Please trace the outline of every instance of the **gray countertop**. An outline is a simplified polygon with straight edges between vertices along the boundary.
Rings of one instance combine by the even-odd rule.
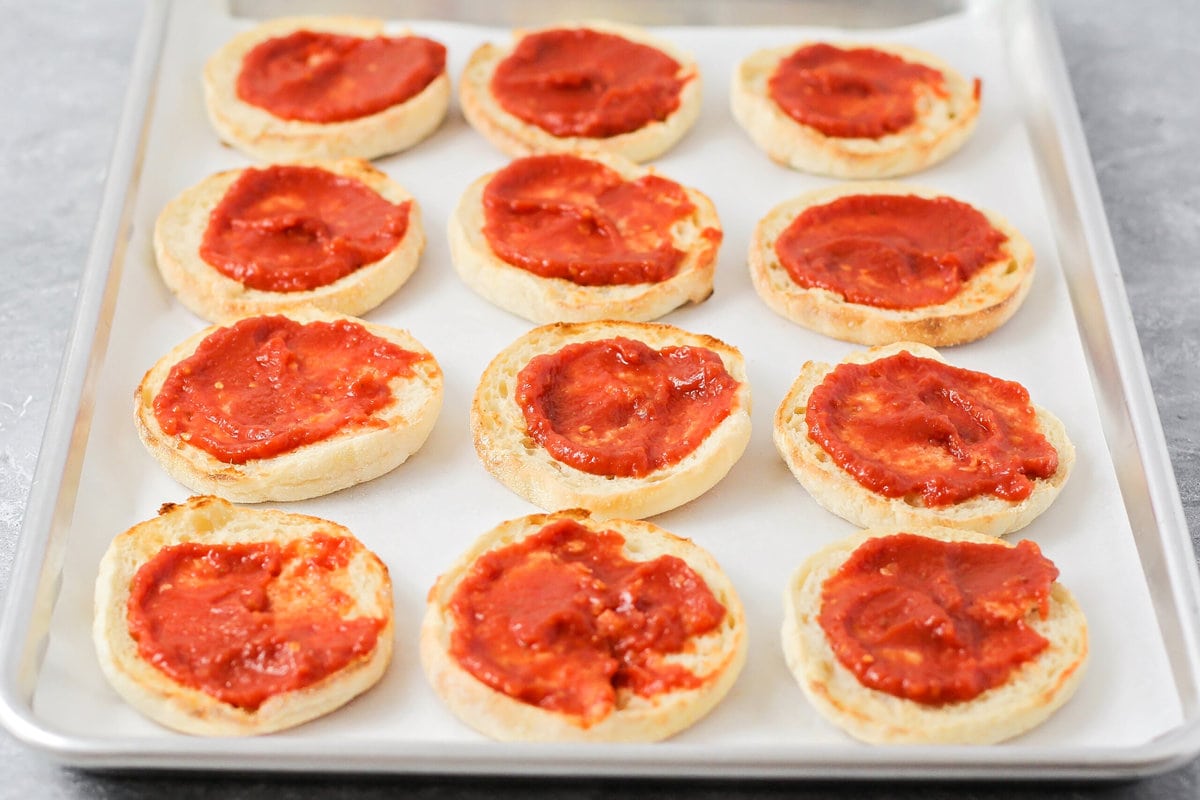
[[[37,3],[4,0],[0,38],[0,96],[8,123],[0,126],[0,250],[11,285],[0,297],[0,593],[5,591],[83,264],[95,220],[143,6],[126,0],[59,0]],[[1200,297],[1200,105],[1195,84],[1200,75],[1200,3],[1159,0],[1101,5],[1087,0],[1052,0],[1051,6],[1072,79],[1193,540],[1200,537]],[[639,797],[820,797],[834,792],[833,784],[627,782],[409,779],[344,779],[96,775],[60,768],[0,733],[0,797],[218,797],[383,796],[406,790],[428,798],[518,797],[533,793],[583,798],[614,794]],[[1063,797],[1195,798],[1200,795],[1199,761],[1176,771],[1140,781],[1097,785],[936,786],[854,785],[852,795],[870,797],[1009,797],[1015,794]]]

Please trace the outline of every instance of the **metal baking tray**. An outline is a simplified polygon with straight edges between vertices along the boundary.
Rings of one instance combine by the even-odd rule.
[[[601,15],[651,25],[698,56],[705,76],[705,110],[696,129],[658,163],[664,174],[699,187],[715,200],[726,230],[713,299],[667,316],[666,321],[721,337],[744,350],[755,398],[754,435],[745,456],[723,482],[703,497],[654,521],[712,550],[741,591],[750,622],[751,656],[734,691],[709,717],[671,741],[648,745],[512,745],[486,741],[452,719],[427,689],[414,655],[424,593],[442,567],[492,524],[533,510],[486,476],[471,451],[465,413],[475,381],[490,355],[529,326],[473,296],[453,275],[442,230],[455,200],[470,179],[505,162],[464,124],[458,110],[428,142],[378,164],[412,190],[424,207],[429,246],[415,277],[369,319],[408,328],[439,357],[447,376],[446,406],[429,442],[408,464],[374,482],[290,507],[346,523],[388,562],[397,584],[397,656],[381,685],[338,712],[294,731],[247,740],[193,738],[159,729],[125,706],[102,680],[90,642],[91,587],[100,555],[113,536],[188,492],[165,477],[135,440],[128,401],[139,377],[163,351],[203,325],[171,299],[154,270],[149,231],[163,202],[212,171],[250,163],[216,141],[204,117],[198,75],[210,51],[256,18],[333,9],[331,3],[155,1],[148,5],[98,224],[35,478],[0,631],[0,719],[17,738],[65,763],[80,767],[698,777],[1129,777],[1168,769],[1200,753],[1200,583],[1182,509],[1064,64],[1047,11],[1034,0],[894,3],[817,0],[589,2],[411,3],[402,8],[369,0],[336,10],[379,14],[448,42],[455,79],[473,41],[503,38],[505,26]],[[938,52],[964,72],[984,79],[984,112],[972,142],[950,160],[911,179],[1003,212],[1035,243],[1040,270],[1029,299],[1010,323],[987,339],[946,352],[952,362],[1022,381],[1036,400],[1063,417],[1081,456],[1075,474],[1055,505],[1026,530],[1057,563],[1089,616],[1093,660],[1076,697],[1045,725],[1011,742],[987,747],[871,747],[851,740],[815,715],[785,669],[777,640],[784,580],[807,554],[853,529],[818,508],[792,480],[770,445],[770,416],[804,359],[837,360],[855,347],[808,333],[768,313],[751,289],[743,260],[753,222],[780,200],[826,182],[773,165],[736,129],[726,108],[732,63],[754,48],[816,37],[906,42]]]

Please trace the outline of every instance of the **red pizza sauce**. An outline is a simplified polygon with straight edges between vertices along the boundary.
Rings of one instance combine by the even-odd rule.
[[[285,36],[270,38],[258,44],[245,55],[236,83],[236,93],[241,100],[286,120],[314,123],[337,123],[365,117],[402,103],[417,95],[445,71],[446,48],[438,42],[417,36],[367,38],[323,32],[300,30]]]
[[[598,721],[613,710],[618,690],[629,690],[642,696],[702,686],[706,678],[665,660],[666,654],[688,652],[691,640],[718,628],[727,612],[700,576],[680,558],[668,555],[645,561],[631,561],[621,554],[625,539],[614,531],[593,532],[570,519],[555,521],[520,542],[487,552],[474,563],[448,602],[454,625],[449,651],[462,667],[488,686],[525,703]]]
[[[253,712],[272,696],[311,685],[372,652],[385,620],[369,617],[346,618],[355,603],[336,586],[331,574],[347,566],[358,544],[352,540],[315,531],[309,538],[295,540],[283,547],[276,543],[209,544],[193,542],[168,546],[139,568],[131,583],[126,612],[129,629],[142,658],[173,679],[231,705]]]
[[[909,195],[850,195],[802,211],[776,240],[775,252],[788,275],[801,287],[830,290],[849,302],[889,309],[909,309],[944,303],[954,298],[969,279],[987,265],[1005,258],[1006,236],[991,225],[986,216],[969,205],[947,197],[925,198]]]
[[[413,375],[412,365],[425,358],[368,332],[363,326],[349,321],[300,323],[279,315],[245,319],[217,330],[202,341],[193,354],[174,365],[153,402],[154,415],[166,436],[178,436],[223,462],[235,464],[275,456],[330,437],[342,430],[384,426],[373,415],[393,402],[390,380]]]
[[[202,259],[222,274],[252,289],[279,292],[307,291],[327,285],[383,258],[399,244],[408,229],[411,201],[393,204],[361,182],[317,167],[273,165],[262,169],[248,168],[233,183],[210,214],[199,252]]]
[[[876,139],[902,130],[916,121],[918,96],[924,91],[931,91],[941,98],[946,96],[941,72],[920,64],[909,62],[896,55],[871,48],[845,49],[820,43],[802,47],[781,60],[768,82],[768,96],[792,119],[831,137]]]
[[[681,90],[688,77],[680,77],[681,65],[661,50],[608,33],[587,29],[553,29],[524,35],[511,53],[497,65],[490,83],[490,91],[504,111],[557,137],[605,138],[637,130],[651,123],[664,120],[679,107]]]
[[[651,174],[629,182],[604,164],[571,155],[545,155],[518,159],[495,174],[483,190],[484,235],[492,251],[507,263],[543,277],[564,279],[585,287],[662,282],[677,274],[685,254],[672,243],[671,227],[696,211],[681,185]],[[719,244],[721,231],[707,228],[702,235]]]
[[[1013,501],[1023,500],[1033,491],[1033,480],[1049,478],[1058,470],[1058,453],[1040,432],[1027,390],[1019,384],[903,352],[864,364],[840,364],[812,391],[805,414],[810,437],[862,486],[887,497],[903,497],[930,507],[942,507],[985,494]]]
[[[529,435],[559,461],[589,474],[619,477],[640,477],[674,464],[693,452],[733,409],[739,382],[727,372],[719,355],[703,347],[679,346],[656,350],[639,341],[620,337],[566,345],[556,352],[536,356],[519,372],[515,398],[523,413]]]
[[[1049,642],[1026,623],[1027,615],[1036,610],[1044,620],[1049,614],[1051,585],[1059,571],[1028,539],[1011,548],[999,543],[949,542],[903,533],[866,540],[823,585],[819,622],[836,657],[864,686],[931,706],[969,700],[1005,682],[1014,669],[1040,654]]]

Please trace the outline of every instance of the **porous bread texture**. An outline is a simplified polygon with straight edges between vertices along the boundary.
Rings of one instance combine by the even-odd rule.
[[[757,51],[736,65],[732,82],[731,105],[733,116],[758,147],[776,162],[798,170],[836,178],[859,179],[896,177],[920,171],[948,157],[963,145],[973,130],[981,107],[973,84],[936,56],[905,45],[825,42],[841,49],[870,48],[893,54],[909,62],[923,65],[941,72],[947,97],[940,97],[928,87],[919,90],[916,119],[905,129],[877,138],[829,136],[812,127],[798,122],[784,112],[768,94],[768,84],[782,60],[799,49],[819,42],[807,42]]]
[[[190,311],[211,322],[226,322],[248,316],[308,308],[354,316],[375,308],[401,287],[415,271],[425,243],[420,207],[404,188],[360,158],[334,161],[301,161],[292,165],[316,167],[360,182],[394,205],[411,201],[406,234],[388,254],[328,284],[310,290],[283,292],[253,289],[221,273],[199,255],[212,212],[244,170],[218,172],[181,193],[166,205],[155,222],[154,245],[157,266],[167,286]]]
[[[1034,404],[1038,429],[1058,453],[1058,468],[1051,477],[1034,479],[1034,489],[1024,500],[1013,501],[992,495],[981,495],[947,506],[927,507],[919,496],[888,497],[865,488],[836,463],[823,448],[810,438],[806,419],[807,401],[812,392],[837,365],[809,361],[805,364],[776,412],[773,433],[776,448],[798,481],[822,507],[862,528],[890,525],[917,526],[938,525],[997,536],[1001,536],[1023,528],[1050,506],[1067,481],[1075,460],[1075,450],[1061,421],[1047,410]],[[919,343],[901,342],[850,354],[841,363],[866,363],[907,351],[916,356],[946,363],[946,359],[933,349]]]
[[[948,196],[930,189],[891,182],[872,182],[841,185],[814,190],[774,207],[756,226],[747,259],[753,284],[760,297],[776,313],[807,328],[836,339],[866,345],[879,345],[908,340],[936,347],[962,344],[984,337],[1008,321],[1026,298],[1034,278],[1035,255],[1027,239],[998,213],[978,208],[992,227],[1007,237],[999,258],[983,267],[963,284],[962,291],[944,303],[909,309],[888,309],[849,301],[832,290],[802,287],[793,280],[781,262],[775,249],[778,238],[805,210],[830,203],[842,197],[861,195],[910,195],[930,199]]]
[[[647,522],[626,520],[597,521],[578,508],[546,515],[537,514],[503,522],[474,542],[436,582],[430,591],[420,638],[420,656],[429,684],[457,718],[486,736],[503,741],[569,742],[649,742],[667,738],[694,724],[719,703],[734,683],[744,664],[747,650],[745,613],[733,586],[712,556],[695,544]],[[690,689],[676,689],[644,698],[626,688],[618,689],[615,708],[607,717],[590,722],[576,715],[524,703],[488,686],[466,671],[449,651],[455,625],[448,603],[476,560],[489,551],[515,544],[560,519],[573,519],[592,531],[612,530],[625,537],[624,557],[640,562],[668,554],[682,559],[700,576],[727,613],[718,629],[690,640],[683,652],[666,656],[667,663],[679,664],[704,680],[701,686]]]
[[[386,566],[356,539],[349,564],[332,575],[335,588],[347,597],[352,605],[342,614],[344,619],[370,617],[383,620],[373,651],[309,686],[271,696],[255,711],[241,708],[174,680],[142,657],[130,632],[126,614],[132,580],[140,568],[168,546],[191,542],[209,544],[276,543],[283,546],[318,532],[353,539],[351,532],[342,526],[320,518],[271,510],[238,508],[218,498],[196,496],[181,504],[164,503],[157,517],[136,525],[114,539],[101,561],[95,591],[93,638],[100,664],[111,686],[135,709],[160,725],[189,734],[212,736],[238,736],[270,733],[299,725],[337,709],[371,687],[381,678],[391,659],[393,647],[392,585]]]
[[[816,552],[796,571],[786,589],[782,644],[787,664],[811,703],[823,716],[859,740],[877,743],[988,744],[1011,738],[1036,727],[1069,700],[1081,681],[1089,652],[1086,618],[1071,593],[1057,581],[1051,586],[1049,615],[1044,620],[1035,609],[1024,621],[1050,643],[1037,657],[1017,667],[1005,683],[968,700],[933,707],[864,686],[836,657],[818,620],[823,584],[863,542],[871,538],[907,532],[943,541],[975,542],[1002,547],[1016,546],[984,534],[943,527],[912,527],[898,526],[866,530]]]
[[[643,518],[658,514],[697,498],[721,480],[743,454],[751,432],[751,396],[743,358],[737,349],[707,335],[695,334],[665,324],[603,321],[588,323],[560,323],[539,327],[518,338],[494,358],[482,375],[471,404],[471,430],[476,452],[487,470],[512,491],[542,509],[584,508],[597,518]],[[696,449],[677,462],[640,477],[621,477],[590,474],[557,460],[528,434],[524,415],[516,398],[519,372],[536,356],[555,352],[570,344],[619,337],[634,339],[656,349],[683,345],[706,348],[718,354],[727,372],[739,382],[730,414],[719,423]]]
[[[673,147],[696,122],[700,111],[702,91],[699,69],[693,58],[673,45],[637,27],[600,20],[565,22],[534,29],[514,30],[512,41],[505,45],[486,43],[477,48],[470,56],[459,83],[459,97],[464,115],[471,126],[501,151],[512,157],[551,152],[584,153],[604,152],[619,155],[636,162],[652,160]],[[678,108],[661,121],[653,121],[636,130],[608,137],[556,136],[509,113],[497,101],[491,90],[492,78],[499,63],[509,56],[524,36],[543,31],[560,29],[587,29],[619,36],[629,41],[656,48],[672,58],[681,66],[677,76],[685,81],[681,89]]]
[[[173,348],[146,373],[134,394],[135,426],[144,445],[171,477],[194,491],[244,503],[298,500],[323,495],[378,477],[399,466],[425,442],[441,410],[444,376],[435,358],[408,332],[339,315],[308,310],[285,312],[281,315],[302,323],[346,320],[362,325],[367,331],[404,349],[426,357],[412,364],[412,377],[397,376],[389,384],[394,400],[373,414],[381,426],[342,430],[328,438],[270,457],[235,464],[225,463],[179,436],[165,434],[154,413],[153,403],[174,365],[193,354],[201,342],[221,326],[208,327]]]
[[[302,30],[368,38],[386,35],[383,20],[345,16],[300,16],[272,20],[235,36],[215,53],[206,64],[203,72],[204,94],[209,117],[220,138],[253,157],[266,161],[300,159],[375,158],[406,149],[430,135],[440,125],[448,108],[451,89],[449,77],[445,70],[419,93],[405,101],[369,115],[345,121],[322,123],[284,119],[239,98],[236,88],[244,57],[257,45],[269,39],[283,37]],[[413,35],[407,28],[390,33],[394,36]]]
[[[694,188],[682,187],[695,209],[689,217],[674,224],[670,231],[672,244],[685,255],[676,274],[658,283],[586,286],[561,278],[544,277],[504,261],[493,251],[484,234],[485,217],[483,192],[496,173],[492,172],[474,181],[463,195],[449,221],[448,232],[453,263],[462,280],[478,294],[499,308],[538,324],[557,322],[580,322],[610,319],[641,321],[655,320],[687,302],[701,303],[711,295],[722,227],[710,198]],[[656,172],[620,157],[599,153],[575,154],[606,165],[629,182]]]

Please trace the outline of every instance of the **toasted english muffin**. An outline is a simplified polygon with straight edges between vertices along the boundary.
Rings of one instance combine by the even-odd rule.
[[[161,725],[193,735],[234,736],[268,733],[299,725],[337,709],[378,682],[390,662],[393,646],[392,587],[386,566],[344,527],[315,517],[277,511],[237,508],[215,497],[193,497],[181,504],[165,503],[155,518],[138,524],[115,538],[101,561],[95,592],[93,636],[101,667],[111,686],[138,711]],[[140,570],[157,557],[178,546],[278,545],[286,555],[288,546],[304,547],[314,536],[348,540],[339,551],[345,563],[333,560],[317,581],[312,576],[317,567],[284,558],[282,570],[271,584],[269,608],[255,608],[256,615],[336,609],[335,617],[344,623],[359,619],[379,620],[370,651],[353,655],[347,663],[313,682],[271,694],[258,706],[240,705],[178,679],[144,655],[130,628],[131,589]],[[211,625],[230,624],[228,615],[212,615]],[[227,647],[250,647],[244,640],[228,639]],[[173,652],[166,656],[170,667],[183,657]],[[173,588],[158,581],[156,591],[167,592]],[[195,631],[195,639],[206,638],[212,631]]]
[[[252,288],[220,272],[201,257],[200,252],[212,213],[245,170],[232,170],[214,174],[177,196],[165,206],[157,219],[154,232],[154,247],[157,266],[167,286],[190,311],[211,322],[225,322],[252,315],[308,308],[354,316],[370,311],[392,295],[415,271],[425,244],[420,208],[408,191],[366,162],[355,158],[329,162],[297,162],[294,166],[315,167],[359,182],[392,204],[410,203],[404,235],[386,255],[320,287],[296,291],[278,291]]]
[[[1035,258],[1031,245],[1018,230],[995,212],[979,209],[991,226],[1007,238],[999,256],[965,281],[960,291],[948,301],[914,308],[892,309],[851,301],[829,289],[801,287],[790,277],[775,249],[779,237],[803,211],[828,204],[842,197],[862,195],[909,195],[929,199],[947,196],[930,189],[889,182],[874,182],[839,185],[811,191],[774,207],[756,226],[748,257],[752,281],[758,294],[774,312],[803,326],[833,338],[865,345],[881,345],[901,341],[912,341],[936,347],[962,344],[984,337],[1008,321],[1024,301],[1033,282]]]
[[[576,324],[561,323],[537,328],[517,339],[494,358],[482,375],[471,406],[471,427],[475,448],[485,468],[508,488],[543,509],[585,508],[598,518],[640,518],[654,515],[691,501],[719,482],[739,459],[749,441],[751,396],[740,351],[714,338],[661,324],[602,321]],[[632,339],[656,350],[680,346],[704,348],[718,355],[726,372],[737,382],[730,411],[692,451],[678,460],[639,476],[619,476],[590,473],[557,459],[531,436],[518,396],[521,371],[538,355],[552,354],[571,344],[620,338]]]
[[[611,319],[642,321],[654,320],[687,303],[699,303],[711,296],[718,250],[723,234],[714,206],[707,196],[695,189],[680,185],[695,210],[670,228],[670,239],[674,247],[685,254],[675,275],[658,282],[600,285],[582,285],[566,278],[545,277],[503,260],[492,248],[483,231],[486,220],[483,196],[488,184],[499,173],[490,173],[474,181],[463,195],[448,224],[451,253],[456,270],[467,285],[494,305],[536,323],[577,322]],[[656,172],[615,156],[595,153],[580,157],[605,165],[629,182]]]
[[[813,391],[837,365],[809,361],[805,365],[776,412],[773,437],[778,451],[798,481],[822,507],[861,527],[938,525],[1000,536],[1023,528],[1049,507],[1065,485],[1075,461],[1075,450],[1061,421],[1046,409],[1033,405],[1038,430],[1057,453],[1057,469],[1049,478],[1034,478],[1032,493],[1018,502],[991,494],[981,494],[946,506],[927,506],[920,495],[890,497],[867,488],[836,463],[826,451],[810,437],[806,416],[808,400]],[[937,351],[918,343],[899,343],[850,354],[842,363],[864,364],[906,351],[918,357],[947,363]]]
[[[598,20],[565,22],[534,29],[513,31],[513,42],[503,45],[488,43],[477,48],[470,57],[459,84],[459,97],[465,117],[472,126],[502,152],[514,157],[547,152],[592,153],[605,151],[638,162],[652,160],[673,147],[694,124],[699,115],[702,94],[699,70],[694,59],[669,43],[637,27]],[[530,34],[559,29],[585,29],[618,36],[629,41],[658,49],[681,65],[676,75],[684,81],[679,98],[679,106],[661,121],[654,121],[632,131],[605,137],[573,136],[557,136],[514,115],[502,107],[491,90],[492,79],[498,65],[511,54],[521,39]]]
[[[443,375],[435,358],[407,332],[342,316],[312,311],[295,311],[279,315],[299,323],[350,323],[360,325],[369,333],[416,355],[411,376],[398,375],[387,382],[393,399],[371,414],[369,423],[341,429],[328,438],[305,444],[272,456],[247,460],[242,463],[228,463],[190,442],[185,434],[166,434],[155,412],[154,402],[176,365],[195,353],[205,340],[223,326],[214,326],[197,333],[170,350],[145,375],[134,394],[135,422],[142,442],[170,476],[194,491],[213,494],[235,502],[252,502],[295,500],[319,496],[375,478],[397,467],[420,448],[431,431],[440,410],[443,391]],[[326,397],[331,404],[339,398]]]
[[[460,720],[491,738],[509,741],[565,742],[570,741],[644,742],[664,739],[692,725],[712,709],[732,687],[746,658],[747,638],[744,611],[732,584],[709,554],[691,542],[646,522],[623,520],[596,521],[582,510],[574,509],[547,515],[538,514],[503,522],[476,540],[438,579],[430,591],[420,639],[421,659],[427,678],[438,696]],[[627,560],[644,563],[665,555],[682,560],[703,582],[725,611],[716,627],[687,638],[683,650],[663,655],[666,664],[680,667],[699,680],[697,686],[674,687],[647,695],[617,684],[611,708],[599,717],[525,702],[489,686],[466,669],[450,650],[457,625],[451,604],[460,585],[471,576],[480,557],[518,543],[563,520],[577,522],[591,535],[610,530],[624,539],[620,554]],[[541,658],[551,658],[553,650],[543,650]]]
[[[922,170],[948,157],[966,142],[974,128],[980,107],[979,83],[968,81],[939,58],[915,48],[894,44],[820,43],[843,49],[870,48],[941,72],[946,97],[941,97],[933,90],[923,89],[918,94],[915,121],[900,130],[876,138],[830,136],[811,126],[800,123],[783,111],[770,95],[767,87],[780,62],[801,48],[818,43],[806,42],[754,52],[735,67],[730,100],[734,117],[758,147],[775,161],[801,171],[838,178],[853,179],[897,177]]]
[[[333,122],[315,122],[282,118],[241,98],[236,87],[246,54],[265,41],[303,31],[326,33],[369,39],[385,35],[383,20],[342,16],[307,16],[274,19],[235,36],[209,59],[203,72],[204,94],[209,117],[220,138],[259,160],[332,159],[352,157],[372,159],[409,148],[436,130],[447,112],[451,88],[445,69],[420,92],[402,102],[364,116]],[[405,29],[391,35],[411,35]]]
[[[999,547],[1014,547],[1010,543],[984,534],[943,527],[897,527],[871,528],[822,549],[800,566],[786,588],[782,644],[787,663],[809,700],[823,716],[853,736],[864,741],[886,743],[987,744],[1014,737],[1040,724],[1071,697],[1084,674],[1088,653],[1088,633],[1084,614],[1070,592],[1058,582],[1051,584],[1048,615],[1043,619],[1034,609],[1024,619],[1031,629],[1049,641],[1048,648],[1017,667],[1005,682],[969,699],[932,706],[866,686],[837,658],[819,621],[823,586],[861,544],[871,538],[906,532],[947,542],[974,542]]]

